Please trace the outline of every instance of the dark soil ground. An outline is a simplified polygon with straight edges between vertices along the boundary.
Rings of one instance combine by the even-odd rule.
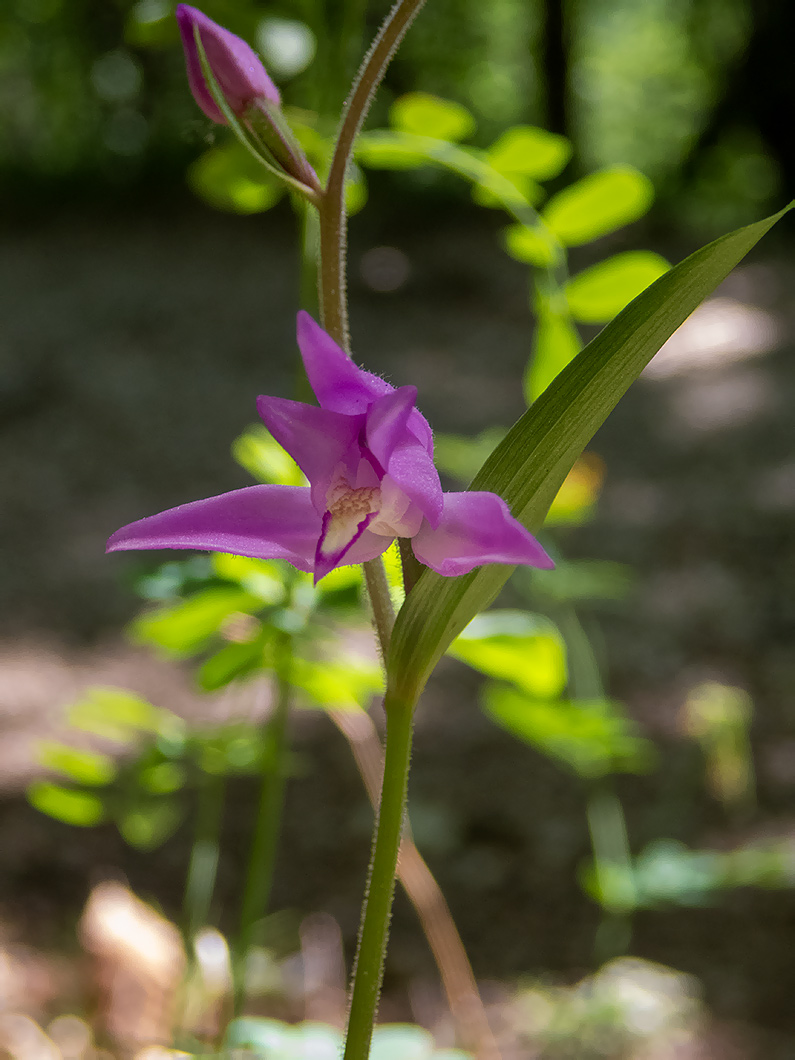
[[[291,393],[298,264],[287,214],[235,220],[196,209],[125,216],[70,215],[51,225],[6,232],[0,242],[0,496],[0,598],[0,769],[2,773],[0,909],[8,935],[50,948],[69,948],[74,922],[92,881],[122,868],[135,890],[177,908],[189,836],[185,828],[154,856],[133,855],[110,829],[72,830],[37,815],[19,794],[35,767],[35,740],[63,728],[63,709],[90,683],[126,685],[188,716],[207,717],[217,708],[192,691],[189,674],[126,644],[121,629],[138,605],[122,581],[129,557],[103,555],[104,539],[119,525],[162,508],[248,483],[229,455],[230,441],[254,419],[257,393]],[[755,836],[795,836],[795,467],[792,266],[769,259],[774,243],[728,280],[717,304],[626,397],[592,444],[608,466],[604,495],[594,522],[561,538],[567,554],[626,562],[638,575],[632,598],[599,611],[598,630],[609,689],[661,746],[661,767],[646,778],[621,780],[634,848],[665,835],[693,845],[728,848]],[[418,724],[412,791],[416,836],[446,892],[479,977],[505,979],[545,971],[571,980],[592,967],[598,911],[577,886],[577,867],[589,853],[581,783],[490,725],[477,709],[475,678],[460,666],[445,662],[427,693]],[[520,380],[531,329],[524,271],[501,254],[491,229],[443,221],[414,228],[387,218],[378,231],[354,221],[350,265],[356,359],[398,383],[416,382],[423,410],[437,430],[473,433],[495,423],[508,426],[523,409]],[[630,952],[696,974],[718,1019],[751,1028],[747,1056],[795,1057],[795,890],[732,892],[710,907],[651,911],[637,917]],[[345,745],[320,717],[304,717],[295,732],[306,770],[291,784],[274,905],[332,912],[352,945],[369,845],[369,817]],[[680,706],[693,684],[714,677],[751,694],[758,804],[735,820],[707,793],[699,751],[681,734]],[[397,998],[402,981],[432,977],[431,962],[406,902],[397,901],[388,986]],[[253,792],[242,782],[232,795],[220,884],[222,919],[228,919]],[[360,277],[362,254],[385,242],[401,249],[411,268],[406,284],[391,294],[375,293]]]

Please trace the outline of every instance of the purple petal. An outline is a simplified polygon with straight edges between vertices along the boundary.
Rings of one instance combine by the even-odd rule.
[[[433,529],[425,522],[412,540],[413,551],[420,561],[444,576],[455,576],[467,573],[478,566],[490,563],[515,565],[522,564],[550,570],[555,564],[535,539],[511,514],[506,502],[496,494],[487,492],[444,493],[444,511],[438,528]]]
[[[367,415],[366,428],[367,445],[385,470],[411,501],[415,503],[433,526],[437,526],[442,513],[443,495],[438,473],[428,452],[408,427],[416,398],[416,387],[406,386],[378,398],[372,405]]]
[[[394,388],[383,379],[358,367],[307,312],[299,311],[297,321],[297,338],[310,384],[322,407],[347,414],[365,413],[377,399],[394,392]],[[408,415],[408,429],[420,442],[429,454],[433,453],[432,431],[424,416],[414,407]]]
[[[185,504],[127,525],[112,535],[107,544],[107,551],[139,549],[191,549],[227,552],[250,557],[284,559],[304,571],[313,571],[315,553],[321,529],[321,519],[313,507],[308,488],[274,485],[256,485],[206,499]]]
[[[355,477],[361,456],[361,448],[356,443],[364,422],[362,416],[350,416],[298,402],[280,398],[260,396],[257,401],[258,411],[268,429],[276,440],[293,458],[312,484],[312,496],[318,511],[322,513],[326,508],[326,494],[331,483],[333,473],[340,463],[344,464],[350,476]]]
[[[217,24],[196,8],[180,3],[175,10],[184,49],[189,85],[197,103],[209,118],[217,123],[226,124],[225,119],[214,100],[205,80],[194,35],[194,27],[198,26],[202,43],[211,69],[231,110],[236,114],[242,114],[255,99],[264,98],[279,106],[280,100],[279,92],[256,54],[245,41]]]

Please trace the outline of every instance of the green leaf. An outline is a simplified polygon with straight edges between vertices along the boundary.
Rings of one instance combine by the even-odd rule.
[[[573,317],[585,323],[605,323],[611,319],[652,283],[670,269],[670,265],[663,257],[650,251],[632,251],[618,254],[584,270],[569,280],[566,286],[566,295]]]
[[[539,202],[544,197],[543,191],[538,184],[529,177],[521,173],[502,174],[504,180],[512,185],[517,191],[519,198],[531,204]],[[483,183],[474,183],[471,194],[473,201],[478,205],[489,208],[498,209],[504,209],[503,197],[492,188],[493,178]]]
[[[103,786],[113,781],[117,771],[114,760],[109,756],[101,753],[77,749],[60,743],[47,741],[39,745],[38,756],[41,763],[49,769],[62,773],[74,782],[91,786]]]
[[[421,135],[454,142],[466,139],[474,133],[476,125],[472,114],[460,104],[421,92],[407,94],[397,99],[392,105],[389,112],[390,122],[395,129],[410,134]]]
[[[184,722],[169,711],[155,706],[133,693],[123,689],[97,687],[88,691],[69,711],[68,719],[70,724],[76,727],[119,742],[133,742],[140,731],[177,740],[184,731]]]
[[[504,497],[516,517],[532,530],[538,530],[550,505],[576,459],[624,393],[664,342],[790,207],[779,213],[729,234],[699,250],[654,283],[616,317],[555,380],[499,444],[472,483],[474,489],[491,490]],[[414,703],[438,660],[474,616],[493,601],[512,570],[509,566],[490,565],[455,579],[424,571],[397,617],[388,658],[388,694],[403,702]]]
[[[542,306],[538,312],[538,317],[533,342],[532,350],[523,378],[523,390],[526,403],[530,405],[544,392],[551,383],[582,349],[582,342],[578,331],[567,313],[559,313]]]
[[[45,781],[36,781],[27,788],[27,797],[32,806],[41,812],[64,823],[81,827],[91,827],[97,825],[104,819],[105,811],[102,799],[91,793],[68,788]]]
[[[251,428],[237,438],[232,445],[232,454],[235,460],[256,479],[267,484],[292,485],[306,485],[307,481],[295,462],[273,438],[264,427],[256,426]]]
[[[535,698],[507,685],[488,685],[483,692],[484,708],[490,717],[516,736],[584,777],[600,777],[612,772],[643,772],[647,768],[651,754],[651,744],[635,735],[634,726],[621,712],[617,704],[607,700],[577,701]]]
[[[463,483],[468,484],[505,434],[505,429],[495,427],[486,429],[474,437],[461,436],[434,432],[434,461],[438,469]]]
[[[368,705],[371,697],[382,690],[383,684],[380,668],[374,661],[350,653],[341,657],[319,661],[297,658],[293,659],[290,675],[291,684],[305,692],[310,698],[310,706],[343,710],[356,710]]]
[[[532,228],[521,224],[514,224],[503,229],[503,243],[505,251],[515,260],[542,268],[550,265],[555,259],[557,253],[554,244],[541,227]]]
[[[567,680],[566,655],[563,640],[555,624],[542,616],[519,611],[496,610],[486,612],[476,617],[448,649],[449,654],[490,677],[510,681],[526,693],[540,697],[555,697],[563,693]]]
[[[266,665],[269,660],[265,652],[265,638],[260,637],[249,643],[234,643],[226,645],[207,659],[198,672],[197,679],[200,687],[205,691],[215,691],[229,684],[232,680],[245,676]]]
[[[241,145],[234,141],[222,146],[213,148],[201,155],[190,167],[187,174],[187,181],[193,192],[216,209],[241,214],[252,214],[266,211],[280,200],[285,189],[283,184],[255,161]]]
[[[432,1036],[427,1030],[411,1024],[383,1024],[376,1027],[373,1033],[370,1060],[431,1060],[434,1050],[434,1041]]]
[[[418,168],[430,163],[426,152],[418,148],[416,141],[403,140],[391,132],[378,130],[364,134],[357,139],[355,150],[357,160],[372,169],[407,170]]]
[[[520,173],[539,181],[549,180],[558,175],[569,161],[572,151],[571,143],[564,137],[534,126],[515,126],[504,133],[488,150],[487,157],[493,167],[506,175]]]
[[[345,187],[345,203],[347,216],[352,216],[359,212],[366,204],[368,197],[368,189],[365,175],[359,166],[351,161],[347,171]]]
[[[117,822],[118,829],[126,843],[136,849],[145,851],[154,850],[173,834],[183,817],[183,810],[176,801],[169,799],[162,799],[140,804],[123,814]]]
[[[617,166],[593,173],[562,190],[550,199],[542,213],[542,219],[563,243],[574,246],[589,242],[612,232],[638,219],[648,211],[654,196],[652,183],[642,173],[628,166]]]
[[[247,557],[224,553],[213,553],[212,558],[212,568],[219,577],[238,584],[248,592],[257,596],[264,604],[275,605],[283,602],[286,594],[285,577],[286,568],[277,561]]]
[[[132,640],[141,643],[153,644],[178,657],[191,655],[202,649],[209,639],[220,632],[225,621],[237,613],[249,614],[261,608],[263,603],[257,596],[235,587],[214,587],[194,593],[190,598],[173,605],[168,605],[142,615],[129,626]]]

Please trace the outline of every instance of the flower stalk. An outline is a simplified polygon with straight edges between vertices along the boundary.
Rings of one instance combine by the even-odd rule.
[[[388,695],[385,701],[386,727],[384,770],[379,809],[377,813],[372,858],[360,932],[343,1060],[367,1060],[383,977],[384,958],[406,807],[413,724],[413,703],[399,700]]]

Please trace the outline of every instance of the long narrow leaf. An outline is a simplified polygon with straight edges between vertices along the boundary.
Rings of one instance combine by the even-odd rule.
[[[493,491],[504,497],[515,515],[531,530],[539,528],[548,508],[576,458],[647,363],[685,319],[790,208],[792,204],[779,213],[726,235],[693,254],[650,286],[618,315],[567,367],[506,435],[473,481],[472,489]],[[396,621],[388,661],[389,688],[405,702],[418,696],[439,658],[475,615],[494,600],[513,568],[491,565],[457,578],[446,578],[426,570],[412,590]]]

